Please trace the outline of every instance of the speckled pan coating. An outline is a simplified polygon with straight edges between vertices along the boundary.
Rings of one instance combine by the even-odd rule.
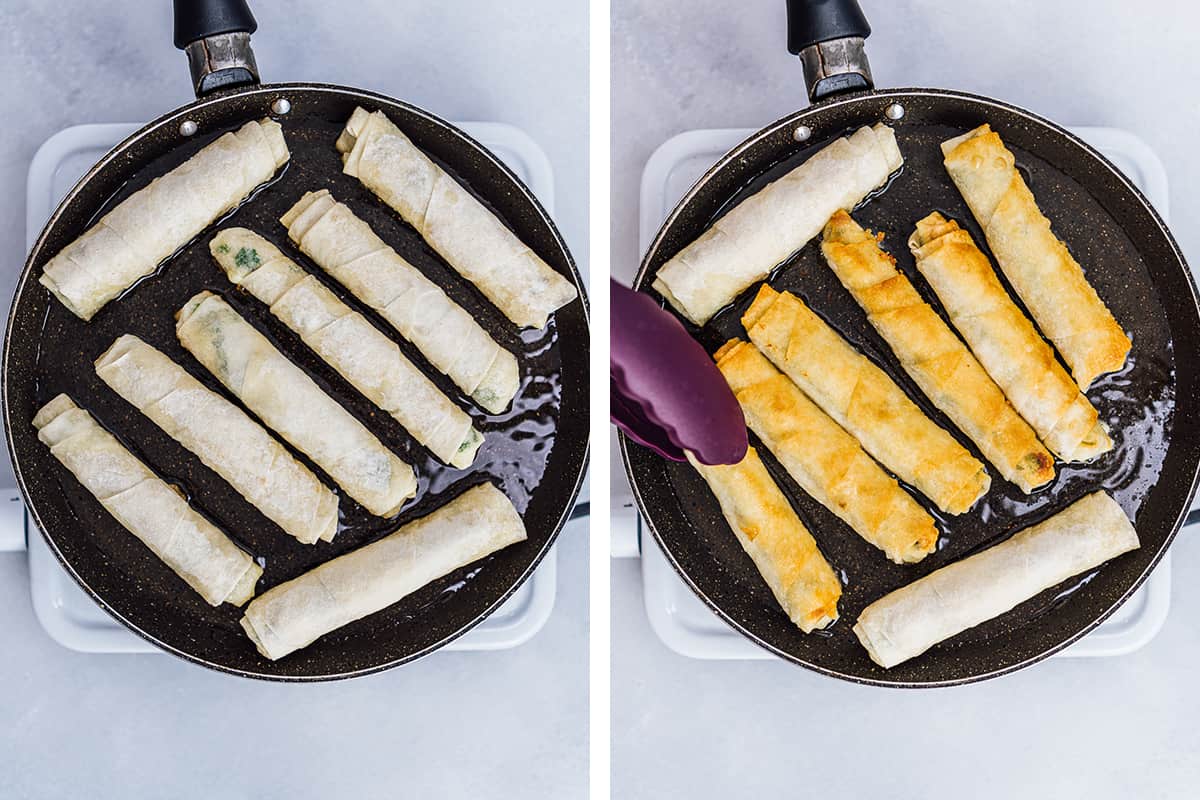
[[[35,244],[16,289],[4,346],[3,391],[6,433],[17,481],[35,521],[59,559],[81,586],[118,620],[167,651],[209,667],[253,677],[301,681],[349,677],[392,667],[431,652],[467,631],[499,606],[530,574],[552,543],[575,502],[588,454],[588,322],[584,287],[563,240],[542,207],[514,175],[484,148],[451,125],[412,106],[366,91],[312,84],[278,84],[203,99],[168,114],[134,134],[98,163],[66,197]],[[112,204],[177,164],[222,132],[267,115],[282,123],[292,156],[282,173],[227,219],[260,232],[320,278],[324,275],[292,247],[278,219],[307,189],[330,188],[400,252],[441,284],[521,360],[522,385],[513,410],[488,417],[432,369],[429,376],[468,411],[488,439],[471,469],[457,471],[438,462],[387,415],[360,396],[260,305],[229,283],[207,250],[215,225],[180,251],[155,274],[100,311],[89,325],[77,320],[35,281],[45,262]],[[374,518],[342,494],[341,529],[333,544],[302,545],[283,534],[191,455],[103,385],[91,363],[120,333],[133,332],[168,354],[212,389],[228,394],[175,341],[173,313],[202,288],[219,292],[420,473],[418,494],[393,521]],[[260,591],[393,530],[481,480],[494,479],[522,512],[530,539],[430,585],[382,613],[357,622],[276,663],[262,658],[238,626],[239,608],[210,609],[112,519],[55,462],[29,423],[38,407],[59,391],[67,391],[166,478],[176,480],[219,525],[267,563]],[[470,286],[439,260],[411,228],[342,171],[334,140],[355,106],[384,110],[416,143],[467,182],[537,253],[579,287],[580,299],[560,310],[547,330],[518,332]],[[292,103],[289,115],[271,115],[272,102],[284,96]],[[188,139],[178,133],[183,119],[198,122],[199,133]],[[412,347],[399,342],[414,363],[424,363]],[[339,286],[333,291],[358,308]]]
[[[715,500],[687,465],[671,464],[622,439],[622,455],[641,510],[673,566],[704,602],[749,639],[788,660],[832,676],[869,684],[910,687],[958,684],[998,676],[1037,661],[1075,641],[1113,612],[1146,578],[1176,534],[1195,491],[1200,453],[1200,317],[1192,277],[1171,235],[1143,196],[1097,152],[1054,124],[995,100],[942,90],[897,89],[836,98],[775,122],[730,152],[679,202],[644,258],[635,287],[648,289],[659,267],[741,197],[798,164],[826,142],[864,124],[884,121],[895,126],[906,164],[887,190],[853,213],[858,222],[887,235],[884,246],[935,308],[941,308],[914,266],[905,243],[917,220],[934,209],[960,221],[984,247],[985,239],[941,164],[940,141],[989,121],[1013,152],[1041,206],[1134,341],[1131,362],[1123,372],[1103,378],[1088,392],[1113,430],[1116,449],[1091,465],[1061,465],[1057,479],[1028,498],[997,476],[984,502],[960,518],[939,517],[944,547],[917,565],[891,565],[797,487],[762,446],[759,451],[835,568],[849,579],[840,606],[842,617],[826,635],[805,635],[789,622],[725,525]],[[890,671],[873,664],[850,630],[860,610],[885,593],[1044,518],[1100,486],[1109,489],[1135,521],[1143,547],[1101,568],[1088,582],[1071,581]],[[902,384],[929,414],[953,431],[953,427],[918,391],[821,258],[818,241],[812,241],[771,278],[772,286],[796,292]],[[710,351],[741,330],[738,319],[755,291],[753,287],[702,329],[690,328]],[[812,128],[812,140],[798,145],[792,133],[800,123]],[[905,107],[902,120],[888,121],[884,109],[897,101]]]

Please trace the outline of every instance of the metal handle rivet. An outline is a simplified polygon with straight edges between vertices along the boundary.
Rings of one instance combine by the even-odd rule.
[[[285,98],[278,98],[272,103],[271,108],[276,115],[285,115],[289,113],[291,109],[291,102]]]
[[[185,137],[190,137],[197,133],[198,129],[198,124],[192,120],[185,120],[180,124],[179,129],[180,134]]]
[[[794,140],[798,142],[803,142],[808,140],[812,135],[812,130],[806,125],[800,125],[794,130],[793,135]]]
[[[885,111],[887,117],[892,120],[899,120],[905,115],[905,109],[900,103],[894,103],[889,105]]]

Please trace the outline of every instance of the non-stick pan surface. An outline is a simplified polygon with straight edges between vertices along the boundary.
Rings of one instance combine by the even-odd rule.
[[[456,128],[418,109],[375,94],[332,86],[287,84],[262,87],[199,101],[149,124],[105,157],[64,200],[31,253],[15,293],[5,344],[3,369],[5,425],[17,479],[33,518],[64,566],[99,603],[133,630],[171,652],[211,667],[256,677],[301,680],[346,677],[389,667],[428,653],[466,631],[502,603],[529,575],[550,546],[575,501],[585,464],[587,447],[588,323],[582,283],[557,229],[531,194],[496,158]],[[228,394],[176,341],[173,315],[189,297],[206,288],[219,293],[264,332],[419,474],[419,494],[393,519],[375,518],[341,492],[341,520],[335,542],[301,545],[260,514],[218,477],[99,380],[92,363],[121,333],[134,333],[166,353],[213,390]],[[510,411],[489,417],[427,364],[424,372],[471,414],[486,440],[472,468],[458,471],[438,462],[385,413],[376,408],[319,359],[259,302],[230,283],[208,253],[208,241],[219,225],[246,225],[267,237],[390,335],[416,364],[426,364],[419,352],[296,250],[278,219],[305,191],[325,188],[354,209],[378,234],[470,311],[501,344],[517,353],[523,382]],[[522,513],[529,539],[439,580],[381,613],[358,621],[275,663],[260,656],[237,623],[242,611],[229,605],[211,608],[100,507],[38,440],[30,422],[37,408],[61,391],[69,394],[162,476],[178,484],[198,508],[266,564],[259,592],[379,537],[447,502],[469,486],[490,479],[498,484]],[[267,115],[282,123],[292,157],[280,176],[84,324],[36,283],[45,262],[114,204],[178,164],[221,133]],[[579,286],[580,298],[558,311],[545,331],[518,331],[469,284],[442,262],[413,230],[355,179],[344,175],[334,141],[355,106],[384,110],[418,145],[468,185],[549,264]],[[178,130],[183,120],[194,120],[200,130],[189,139]],[[281,97],[291,102],[288,114],[272,114],[272,104]]]
[[[885,685],[928,686],[979,680],[1019,668],[1063,648],[1100,623],[1140,585],[1168,547],[1192,501],[1200,462],[1200,320],[1193,281],[1174,240],[1143,196],[1101,155],[1056,125],[1014,107],[984,98],[941,90],[889,90],[826,101],[771,125],[727,154],[679,203],[646,255],[634,287],[648,289],[658,269],[733,204],[805,160],[826,143],[859,127],[882,121],[894,126],[906,164],[887,187],[852,213],[861,224],[886,235],[883,245],[928,301],[945,314],[917,270],[905,244],[917,221],[934,209],[960,222],[983,247],[985,239],[943,166],[939,143],[987,121],[1002,135],[1045,213],[1134,342],[1128,364],[1121,372],[1103,377],[1088,392],[1114,437],[1115,449],[1091,464],[1059,464],[1054,483],[1028,496],[994,473],[990,492],[974,509],[958,517],[943,516],[920,494],[913,494],[940,521],[939,549],[917,565],[895,565],[797,487],[764,446],[758,451],[845,584],[840,619],[828,632],[805,635],[792,625],[729,530],[710,491],[690,466],[667,462],[621,438],[624,458],[642,513],[676,569],[705,602],[746,637],[789,660],[837,677]],[[1099,487],[1111,492],[1136,525],[1142,548],[1060,586],[889,671],[873,664],[850,630],[861,610],[884,594],[1043,519]],[[770,285],[797,293],[838,330],[890,374],[924,410],[983,460],[977,449],[919,391],[820,256],[818,236],[771,275]],[[746,337],[739,320],[755,290],[751,288],[701,330],[688,326],[710,352],[732,336]],[[802,124],[813,130],[811,140],[797,144],[793,132]],[[902,105],[902,119],[888,119],[887,108]]]

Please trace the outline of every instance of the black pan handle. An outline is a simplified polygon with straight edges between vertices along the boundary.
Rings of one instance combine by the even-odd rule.
[[[260,81],[258,69],[250,44],[250,36],[257,28],[257,23],[244,0],[174,0],[174,44],[187,54],[196,96],[201,97],[220,89],[257,85]]]
[[[864,40],[872,32],[857,0],[786,0],[788,49],[801,58],[809,96],[813,103],[838,94],[870,90],[874,85],[864,48]]]

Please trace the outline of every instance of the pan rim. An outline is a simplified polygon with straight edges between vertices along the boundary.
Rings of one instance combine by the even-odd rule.
[[[3,407],[5,442],[17,489],[21,495],[28,517],[58,561],[79,587],[118,623],[164,652],[215,671],[244,678],[287,683],[316,683],[348,679],[385,671],[427,656],[467,633],[492,614],[526,582],[551,549],[570,518],[587,475],[590,458],[590,436],[585,435],[579,455],[579,466],[563,502],[563,507],[544,543],[517,578],[498,598],[457,630],[418,651],[361,669],[300,675],[286,675],[233,667],[217,663],[165,643],[121,615],[91,587],[66,559],[46,529],[28,488],[17,456],[9,398],[9,372],[16,304],[33,277],[33,264],[45,245],[47,237],[67,207],[86,189],[95,176],[142,138],[198,110],[221,105],[236,98],[300,91],[331,94],[399,108],[449,131],[501,173],[550,232],[577,290],[588,339],[581,343],[585,353],[590,350],[590,311],[586,284],[557,225],[535,195],[496,155],[454,124],[419,107],[387,95],[360,88],[316,82],[284,82],[258,85],[215,93],[174,108],[134,131],[93,164],[64,196],[45,223],[26,257],[14,289],[5,328],[3,350],[0,359],[0,403]]]
[[[1086,142],[1053,121],[1015,105],[990,97],[949,89],[917,88],[876,89],[839,96],[811,105],[780,118],[755,132],[732,148],[707,170],[680,198],[662,223],[642,258],[632,287],[636,290],[646,289],[651,263],[657,255],[668,232],[684,209],[713,177],[762,139],[818,113],[871,100],[923,97],[966,101],[973,104],[998,108],[1044,127],[1061,136],[1105,167],[1148,214],[1170,249],[1190,291],[1191,303],[1200,318],[1200,296],[1194,275],[1168,226],[1141,191],[1107,158]],[[788,662],[809,669],[822,675],[864,685],[897,689],[929,689],[963,685],[997,678],[1035,664],[1065,649],[1096,628],[1129,600],[1159,564],[1183,526],[1200,485],[1200,459],[1191,465],[1188,489],[1167,535],[1145,568],[1107,609],[1073,635],[1033,656],[1000,668],[960,678],[924,681],[889,680],[849,674],[811,662],[784,651],[750,632],[714,603],[685,572],[659,531],[638,483],[630,457],[630,442],[623,433],[617,432],[623,465],[638,509],[671,567],[698,598],[724,622],[750,641]]]

